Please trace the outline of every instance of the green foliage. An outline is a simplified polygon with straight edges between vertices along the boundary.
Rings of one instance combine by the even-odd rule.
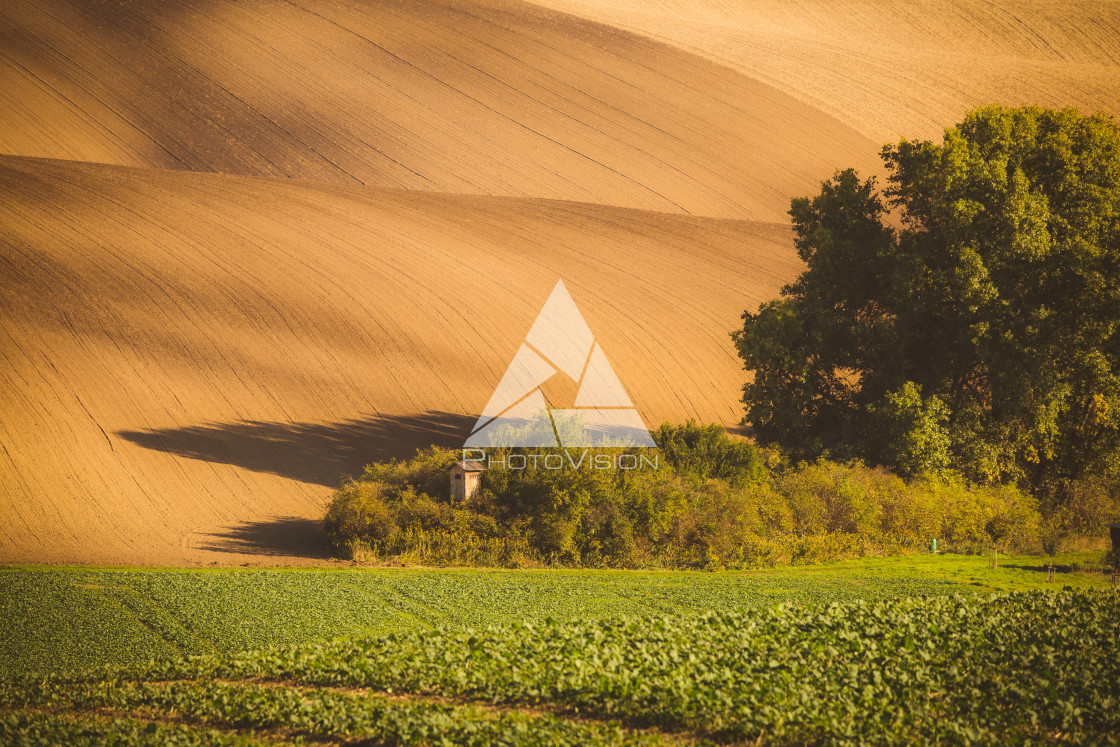
[[[400,531],[386,500],[387,485],[380,482],[350,481],[346,482],[332,501],[323,520],[323,528],[330,536],[337,549],[352,555],[361,542],[390,542]]]
[[[480,477],[481,494],[458,506],[447,501],[447,469],[454,459],[452,452],[432,448],[412,460],[370,465],[359,480],[347,480],[331,501],[323,523],[339,556],[363,560],[390,558],[427,563],[518,566],[555,565],[590,567],[708,567],[715,553],[724,558],[763,526],[781,527],[780,518],[770,510],[771,491],[763,483],[768,477],[757,448],[745,440],[730,438],[722,427],[688,424],[676,427],[665,424],[654,434],[662,448],[655,452],[608,446],[583,450],[491,449],[488,454],[490,467]],[[618,458],[626,455],[639,469],[618,468]],[[533,469],[513,468],[511,458],[524,459]],[[546,459],[561,462],[561,469],[541,468]]]
[[[1044,521],[1040,528],[1039,535],[1040,543],[1045,554],[1051,559],[1056,555],[1060,553],[1063,545],[1069,536],[1069,532],[1056,517],[1051,517]]]
[[[383,483],[387,488],[390,495],[396,495],[410,488],[418,492],[445,499],[449,497],[448,469],[461,456],[454,450],[434,446],[424,450],[419,450],[415,456],[409,460],[401,461],[395,459],[388,462],[374,463],[366,466],[360,479],[361,483]]]
[[[767,467],[758,448],[745,440],[732,438],[719,426],[702,427],[692,422],[676,428],[665,423],[655,433],[658,451],[641,455],[658,469],[591,469],[598,459],[611,466],[619,455],[637,453],[618,447],[562,452],[534,449],[491,449],[489,468],[481,475],[479,496],[459,505],[435,498],[402,481],[415,474],[422,480],[444,464],[425,451],[412,462],[371,465],[365,473],[378,481],[348,481],[334,497],[323,523],[340,555],[349,559],[452,565],[721,569],[758,567],[897,553],[924,547],[935,536],[952,548],[975,551],[997,542],[1003,548],[1024,545],[1035,539],[1039,518],[1035,502],[1012,487],[975,487],[944,468],[934,476],[931,441],[913,437],[911,456],[926,459],[923,477],[908,483],[882,469],[823,461],[788,469]],[[904,389],[894,413],[913,413],[909,432],[917,434],[931,409],[914,387]],[[514,469],[510,456],[523,457],[537,468]],[[544,469],[545,458],[564,461],[561,469]]]
[[[133,664],[187,654],[220,653],[340,637],[444,626],[466,627],[523,621],[586,619],[654,610],[668,612],[763,608],[784,600],[805,603],[847,599],[881,599],[913,594],[944,594],[974,588],[944,580],[944,571],[895,564],[882,567],[816,567],[801,575],[796,571],[711,574],[688,572],[406,570],[402,569],[169,570],[0,569],[0,678],[16,673],[72,672],[99,666]],[[761,538],[743,547],[743,565],[767,565],[797,554],[799,565],[830,557],[844,539],[831,534],[800,538]]]
[[[1073,110],[992,107],[971,112],[959,126],[947,130],[942,143],[903,141],[882,151],[890,176],[882,197],[873,178],[862,182],[852,170],[838,173],[815,198],[794,200],[791,208],[797,248],[808,269],[779,298],[744,316],[744,327],[733,336],[753,379],[743,390],[747,416],[761,441],[779,444],[796,458],[861,457],[913,475],[942,470],[948,464],[972,480],[990,484],[1012,480],[1058,504],[1066,502],[1068,483],[1114,472],[1120,453],[1120,346],[1120,130],[1106,115],[1080,116]],[[900,230],[889,227],[884,198],[902,221]]]
[[[574,609],[566,620],[540,618],[484,627],[441,627],[156,662],[109,672],[0,679],[0,742],[7,744],[234,745],[339,742],[395,745],[452,744],[568,745],[653,744],[683,739],[776,744],[1010,744],[1059,741],[1080,744],[1109,744],[1120,730],[1116,683],[1120,674],[1120,597],[1111,591],[898,597],[937,588],[908,582],[876,599],[866,576],[844,586],[822,586],[816,574],[775,576],[770,594],[750,608],[729,604],[726,596],[756,577],[684,576],[673,598],[696,612],[588,617],[586,609]],[[670,575],[659,574],[640,604],[651,607]],[[457,594],[458,581],[420,595],[433,607],[439,594]],[[584,586],[597,574],[557,575]],[[802,592],[801,603],[772,602]],[[477,605],[494,610],[494,599],[481,599]],[[322,580],[326,573],[288,574]]]
[[[935,396],[923,400],[920,386],[908,380],[900,389],[887,393],[882,401],[868,406],[868,416],[875,434],[873,449],[882,463],[892,465],[902,476],[913,477],[928,474],[939,475],[949,468],[951,461],[950,445],[951,441],[947,426],[951,412],[941,399]]]
[[[762,482],[766,477],[766,471],[758,448],[744,439],[733,439],[728,437],[724,428],[715,424],[701,426],[692,419],[683,425],[673,427],[666,422],[651,434],[662,458],[677,474],[707,479],[712,478],[726,480],[733,486]]]
[[[316,644],[224,657],[204,657],[148,668],[135,676],[155,680],[277,681],[318,688],[365,687],[377,691],[513,705],[544,704],[595,718],[610,718],[730,742],[764,740],[776,744],[1003,744],[1061,740],[1079,744],[1109,743],[1120,730],[1115,683],[1120,675],[1120,597],[1109,592],[1062,592],[824,604],[809,608],[787,605],[747,614],[724,610],[687,615],[613,618],[593,621],[528,623],[477,630],[446,630]],[[136,688],[109,683],[73,689],[48,683],[42,690],[20,690],[14,703],[123,698],[125,708],[139,703],[193,709],[189,699],[168,694],[193,692],[186,686]],[[219,695],[227,685],[203,685],[195,695],[206,709],[228,709],[253,724],[283,710],[290,691],[283,689],[273,699],[256,691]],[[319,704],[335,696],[312,698],[299,724],[316,734],[339,726],[317,727],[317,719],[346,728],[347,718],[328,718]]]
[[[924,484],[929,494],[929,502],[925,508],[940,521],[942,546],[948,550],[977,552],[993,544],[1006,551],[1010,548],[1030,547],[1037,536],[1041,519],[1034,499],[1011,486],[976,486],[956,477],[946,480],[927,479]]]
[[[130,719],[108,719],[100,720],[88,717],[80,719],[28,712],[0,714],[0,743],[17,747],[56,747],[60,745],[78,745],[126,747],[148,747],[156,744],[168,747],[254,747],[286,744],[269,739],[255,739],[249,736],[228,733],[216,730],[202,730],[184,726],[159,724]]]
[[[458,456],[454,451],[437,447],[419,451],[412,459],[368,464],[359,480],[347,478],[329,505],[322,524],[338,555],[351,559],[407,554],[419,546],[425,555],[434,555],[449,563],[468,563],[483,560],[489,564],[514,565],[520,552],[518,538],[503,537],[494,521],[489,517],[452,505],[449,500],[448,470]]]
[[[385,697],[328,690],[239,684],[179,682],[153,684],[106,681],[93,685],[44,683],[26,687],[0,686],[0,705],[21,707],[45,705],[84,710],[142,711],[161,717],[183,716],[212,729],[195,733],[163,726],[147,730],[148,741],[124,741],[120,744],[154,744],[158,738],[161,744],[264,744],[216,731],[212,727],[282,730],[320,740],[326,738],[355,740],[382,745],[541,745],[603,745],[664,744],[658,735],[629,732],[611,724],[574,722],[548,715],[531,715],[509,710],[495,712],[481,707],[405,701]],[[72,727],[64,731],[56,726],[52,733],[57,737],[78,731]],[[105,730],[87,729],[91,735],[103,736]],[[179,736],[194,737],[194,741],[176,741]],[[0,720],[0,736],[4,735],[5,722]]]

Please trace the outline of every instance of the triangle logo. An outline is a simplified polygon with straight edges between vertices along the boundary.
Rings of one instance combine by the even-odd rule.
[[[610,446],[655,447],[654,442],[623,386],[561,279],[555,286],[465,442],[464,447],[581,447]],[[555,375],[565,375],[579,385],[574,407],[565,409],[549,407],[540,386]]]

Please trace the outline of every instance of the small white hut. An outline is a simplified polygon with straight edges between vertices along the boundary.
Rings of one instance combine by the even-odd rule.
[[[479,461],[456,461],[450,469],[450,494],[452,501],[466,501],[478,493],[481,472],[487,468],[484,463]]]

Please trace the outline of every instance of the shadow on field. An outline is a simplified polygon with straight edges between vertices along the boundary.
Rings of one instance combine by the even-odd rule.
[[[1008,564],[1000,563],[1000,568],[1012,569],[1046,574],[1049,566],[1044,562],[1039,565],[1016,564],[1012,563]],[[1070,573],[1073,569],[1067,564],[1053,564],[1054,573]]]
[[[270,520],[249,521],[228,529],[209,534],[196,546],[202,550],[238,554],[276,556],[293,556],[305,558],[327,559],[331,557],[328,538],[317,520],[297,517],[278,517]]]
[[[243,420],[229,423],[207,423],[189,427],[115,432],[118,436],[146,448],[202,461],[234,465],[253,471],[274,474],[312,484],[337,488],[342,475],[357,476],[369,462],[412,456],[416,450],[433,444],[454,447],[462,444],[475,420],[472,416],[441,411],[430,411],[409,416],[375,416],[332,423],[293,423]]]

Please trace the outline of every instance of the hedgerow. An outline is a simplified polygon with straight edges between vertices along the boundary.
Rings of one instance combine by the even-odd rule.
[[[461,453],[433,447],[408,460],[370,465],[358,479],[347,480],[331,501],[323,523],[339,555],[353,559],[460,565],[715,569],[756,567],[898,553],[928,546],[933,538],[956,550],[978,551],[1000,542],[1001,549],[1024,546],[1036,537],[1040,516],[1033,500],[1010,486],[978,487],[947,473],[906,482],[882,469],[823,461],[789,467],[744,439],[731,438],[720,426],[699,426],[691,422],[682,426],[663,425],[653,434],[659,449],[641,452],[646,469],[591,469],[598,456],[615,465],[620,455],[640,453],[624,448],[598,448],[577,454],[560,469],[521,469],[511,466],[511,455],[540,461],[553,452],[537,449],[491,449],[479,494],[464,503],[450,501],[447,471]]]

